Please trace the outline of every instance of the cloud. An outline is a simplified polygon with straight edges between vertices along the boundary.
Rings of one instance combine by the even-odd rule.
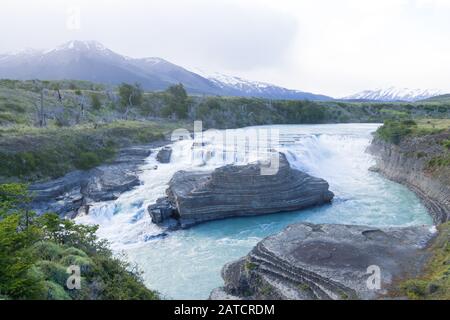
[[[150,1],[136,0],[89,1],[85,0],[4,0],[0,14],[0,28],[9,32],[3,32],[0,52],[30,47],[47,48],[72,39],[98,40],[117,52],[135,57],[158,56],[183,66],[235,74],[242,77],[269,82],[292,88],[337,96],[350,94],[360,90],[386,86],[434,88],[450,91],[450,23],[449,18],[450,0],[264,0],[154,0]],[[80,7],[81,29],[70,30],[66,27],[67,11],[70,7]]]

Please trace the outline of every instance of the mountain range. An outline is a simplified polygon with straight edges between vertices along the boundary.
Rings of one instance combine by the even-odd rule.
[[[141,84],[144,89],[153,91],[164,90],[171,85],[182,83],[190,94],[234,96],[267,98],[272,99],[320,100],[325,101],[334,99],[328,96],[290,89],[268,83],[248,80],[239,77],[215,73],[209,74],[199,70],[191,71],[158,57],[140,58],[132,58],[117,53],[107,48],[97,41],[85,41],[73,40],[49,50],[41,50],[29,49],[7,54],[0,54],[0,78],[24,80],[31,79],[53,80],[70,79],[85,80],[107,84],[116,85],[123,82],[132,83],[137,82]],[[384,89],[368,90],[344,97],[338,100],[361,101],[403,101],[414,102],[447,93],[436,90],[402,89],[392,87]]]
[[[172,84],[182,83],[190,94],[198,94],[255,97],[277,99],[297,99],[320,100],[331,100],[331,97],[293,90],[270,84],[254,81],[245,80],[237,77],[221,75],[219,77],[203,76],[160,58],[154,57],[136,59],[121,55],[107,48],[97,41],[79,41],[75,40],[63,44],[51,50],[37,50],[31,49],[9,54],[0,55],[0,78],[19,79],[19,80],[34,79],[53,80],[70,79],[85,80],[114,85],[124,82],[130,83],[139,82],[145,90],[163,90]]]
[[[434,90],[414,89],[402,88],[391,87],[387,88],[381,88],[373,90],[367,90],[342,98],[344,100],[371,101],[381,101],[390,102],[401,101],[414,102],[426,99],[444,94],[445,92],[438,90]]]

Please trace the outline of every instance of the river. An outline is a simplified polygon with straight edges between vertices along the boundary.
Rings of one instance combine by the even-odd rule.
[[[415,194],[402,185],[389,181],[378,174],[368,170],[374,163],[374,159],[365,150],[379,124],[332,124],[328,125],[282,125],[244,128],[248,131],[266,129],[278,130],[281,138],[275,147],[286,154],[291,166],[328,181],[335,196],[332,204],[300,211],[242,218],[235,218],[205,223],[188,229],[168,233],[166,237],[155,237],[163,231],[152,223],[146,209],[148,205],[164,194],[171,176],[178,170],[207,170],[223,165],[223,157],[215,152],[203,162],[192,158],[192,140],[177,141],[172,145],[173,151],[171,162],[167,164],[157,163],[155,151],[147,159],[140,175],[142,185],[121,195],[117,200],[94,204],[89,215],[77,218],[78,223],[99,224],[98,236],[110,241],[115,252],[122,252],[144,272],[143,277],[148,287],[157,290],[166,298],[183,299],[206,299],[212,289],[223,284],[219,273],[224,264],[247,254],[255,244],[263,238],[277,232],[289,224],[297,222],[352,224],[375,226],[403,226],[432,224],[432,219]],[[226,161],[240,164],[255,160],[251,153],[246,158],[234,157]],[[212,140],[208,150],[218,151],[219,146]],[[229,131],[241,135],[240,130]]]

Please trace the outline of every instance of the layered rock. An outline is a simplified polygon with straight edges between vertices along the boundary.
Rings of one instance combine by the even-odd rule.
[[[292,224],[278,234],[264,239],[245,257],[224,266],[222,274],[225,283],[224,287],[214,290],[211,294],[210,299],[223,298],[252,299],[377,299],[387,293],[394,281],[404,277],[415,276],[421,272],[429,254],[424,248],[434,235],[433,230],[428,226],[400,228],[375,228],[360,226],[334,225],[317,225],[305,223]],[[378,268],[380,272],[380,287],[377,286],[376,273]]]
[[[87,171],[74,171],[60,178],[50,181],[42,183],[37,183],[30,186],[30,190],[34,196],[32,207],[38,212],[55,212],[62,216],[74,217],[80,214],[88,214],[90,205],[95,202],[113,200],[117,199],[121,193],[127,191],[140,184],[138,175],[139,171],[139,167],[145,163],[145,159],[151,154],[151,149],[162,143],[158,142],[147,145],[129,147],[120,150],[116,159],[112,162]]]
[[[439,134],[404,138],[399,145],[386,142],[376,137],[373,140],[367,151],[376,157],[376,166],[372,169],[379,172],[389,179],[404,184],[417,194],[423,201],[429,210],[436,224],[450,220],[450,171],[446,167],[433,172],[427,169],[427,163],[434,157],[440,156],[445,152],[440,141],[450,138],[450,133]]]
[[[247,216],[297,210],[330,202],[334,194],[328,190],[329,186],[325,180],[311,176],[303,172],[291,168],[284,155],[280,153],[279,168],[275,175],[261,175],[262,163],[256,163],[240,166],[229,165],[210,171],[192,172],[180,171],[176,173],[170,181],[166,199],[159,200],[156,204],[149,207],[149,212],[154,222],[159,224],[171,219],[176,221],[180,227],[186,227],[201,222],[237,216]]]

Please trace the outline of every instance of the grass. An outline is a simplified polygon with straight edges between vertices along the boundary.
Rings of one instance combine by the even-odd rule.
[[[404,137],[409,136],[421,136],[441,133],[445,131],[450,130],[450,119],[421,119],[419,120],[385,121],[384,125],[377,130],[377,134],[380,138],[384,140],[395,144],[399,144]],[[443,143],[448,148],[450,144],[446,139]]]
[[[0,129],[0,176],[6,181],[33,181],[59,177],[72,170],[77,169],[86,170],[113,159],[118,148],[133,144],[142,144],[163,139],[165,135],[183,124],[170,121],[164,123],[152,121],[139,122],[135,121],[116,121],[111,123],[97,126],[91,124],[69,127],[38,128],[23,126],[10,127]]]
[[[406,280],[399,285],[400,293],[405,295],[411,299],[450,300],[450,222],[447,222],[438,226],[439,234],[430,249],[432,255],[426,267],[424,274],[419,278]]]
[[[245,264],[245,268],[247,271],[251,271],[256,269],[257,267],[258,266],[254,263],[249,261],[246,261]]]

